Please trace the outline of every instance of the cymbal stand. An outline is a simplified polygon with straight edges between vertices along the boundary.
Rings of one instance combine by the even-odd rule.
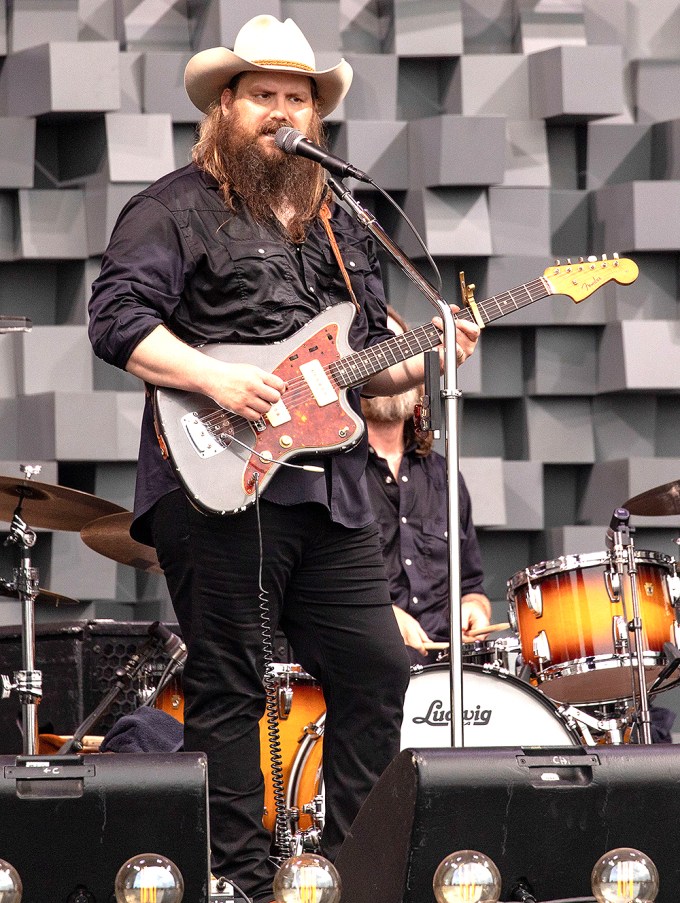
[[[34,603],[39,591],[38,570],[32,567],[29,550],[35,545],[37,537],[21,517],[24,495],[20,492],[19,502],[14,512],[8,536],[4,545],[15,545],[19,552],[19,564],[15,571],[16,587],[22,610],[22,658],[23,670],[14,673],[14,684],[11,688],[17,690],[22,708],[23,742],[23,755],[36,755],[38,748],[38,729],[37,708],[42,696],[42,672],[35,669],[35,624]],[[37,466],[20,465],[28,481],[35,474],[39,473],[41,468]]]
[[[637,676],[637,688],[634,677],[631,672],[633,701],[637,711],[639,727],[639,739],[642,744],[651,745],[651,721],[644,663],[643,637],[637,580],[637,566],[632,531],[628,524],[629,513],[626,509],[620,508],[615,510],[608,535],[613,555],[613,563],[618,579],[618,584],[628,631],[633,641],[628,647],[628,652],[631,662],[636,658]],[[628,574],[631,592],[632,610],[632,619],[628,622],[623,581],[624,568]]]

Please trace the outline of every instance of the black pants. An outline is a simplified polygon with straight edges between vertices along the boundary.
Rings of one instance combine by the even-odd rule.
[[[260,767],[259,724],[264,708],[261,606],[266,603],[273,630],[278,624],[286,634],[302,667],[322,684],[326,706],[323,762],[326,820],[322,841],[324,853],[332,860],[365,797],[386,766],[398,752],[403,700],[409,677],[409,661],[391,609],[376,527],[351,530],[332,522],[326,508],[313,504],[284,507],[260,501],[263,597],[259,589],[260,549],[257,508],[226,517],[208,517],[196,511],[180,492],[172,492],[155,505],[152,521],[154,541],[188,650],[183,680],[185,700],[185,748],[207,753],[213,872],[235,880],[258,903],[270,903],[273,868],[268,859],[272,837],[262,824],[264,781]]]

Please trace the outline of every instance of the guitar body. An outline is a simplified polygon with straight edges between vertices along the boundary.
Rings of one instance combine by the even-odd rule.
[[[363,420],[348,406],[347,388],[367,382],[374,374],[442,343],[441,333],[430,323],[357,352],[350,349],[348,337],[356,308],[348,302],[327,308],[287,340],[272,344],[210,344],[200,350],[227,363],[251,363],[281,377],[287,384],[282,400],[255,424],[219,406],[208,396],[167,388],[156,388],[154,396],[155,421],[160,443],[190,500],[205,513],[225,514],[240,511],[256,500],[256,489],[263,490],[275,472],[296,456],[345,451],[355,445],[364,432]],[[541,278],[466,308],[453,315],[482,326],[549,295],[565,294],[577,304],[609,281],[630,285],[638,276],[638,267],[633,261],[616,257],[610,260],[593,257],[547,268]]]
[[[208,344],[199,350],[224,362],[254,364],[281,377],[288,384],[282,400],[269,414],[254,424],[219,407],[208,396],[167,388],[155,388],[154,399],[156,423],[176,474],[188,496],[196,506],[207,513],[223,514],[237,512],[255,501],[256,481],[261,492],[279,468],[276,462],[290,460],[297,456],[345,451],[357,443],[364,432],[363,420],[349,406],[346,389],[338,386],[328,374],[328,365],[351,353],[348,337],[354,314],[354,305],[343,303],[324,310],[288,339],[272,344]]]

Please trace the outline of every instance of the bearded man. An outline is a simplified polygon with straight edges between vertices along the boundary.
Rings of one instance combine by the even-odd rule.
[[[349,301],[356,309],[348,344],[357,351],[389,337],[380,272],[372,242],[330,198],[319,165],[281,152],[273,137],[283,125],[321,141],[321,120],[340,103],[351,83],[352,70],[344,60],[330,70],[317,71],[312,48],[294,23],[262,15],[243,25],[232,51],[219,47],[196,54],[187,65],[184,84],[193,103],[206,114],[190,164],[142,191],[125,206],[114,229],[90,303],[90,337],[97,355],[152,385],[192,393],[254,424],[253,432],[280,421],[288,398],[284,379],[251,361],[229,362],[203,353],[197,346],[207,342],[268,345],[288,338],[326,308]],[[400,722],[409,664],[391,606],[378,536],[367,497],[364,475],[366,439],[344,454],[314,458],[317,472],[281,465],[252,504],[232,514],[207,514],[196,509],[155,434],[152,406],[148,399],[142,425],[132,536],[156,547],[188,651],[183,678],[185,705],[185,749],[207,753],[213,872],[236,882],[257,903],[271,901],[274,867],[269,860],[271,838],[263,823],[263,777],[260,765],[259,724],[265,707],[263,629],[283,628],[302,667],[322,684],[326,706],[323,765],[326,805],[322,850],[332,860],[367,792],[399,749]],[[422,361],[415,357],[371,377],[362,391],[390,395],[422,380]],[[479,333],[475,326],[462,323],[456,332],[458,361],[472,353]],[[348,391],[348,403],[359,412],[358,390]]]
[[[361,404],[367,427],[369,454],[366,473],[369,496],[380,531],[394,611],[412,663],[421,665],[434,662],[438,653],[425,644],[448,642],[450,635],[448,529],[446,461],[432,447],[432,435],[417,435],[413,419],[414,407],[420,400],[420,386],[391,397],[362,398]],[[474,642],[479,636],[467,632],[488,626],[492,607],[484,591],[481,553],[472,517],[471,499],[463,477],[459,472],[459,540],[460,546],[462,643]],[[397,334],[403,334],[408,328],[402,317],[388,306],[388,326]]]

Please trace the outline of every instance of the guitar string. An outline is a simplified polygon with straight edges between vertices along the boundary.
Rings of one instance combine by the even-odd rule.
[[[429,345],[432,324],[425,324],[410,331],[410,332],[330,362],[323,367],[323,371],[330,380],[336,382],[331,373],[331,369],[352,371],[362,358],[372,358],[376,360],[397,348],[406,344],[413,355],[436,346]],[[509,301],[513,302],[516,311],[538,299],[531,295],[532,290],[538,289],[543,293],[538,297],[545,296],[545,285],[540,277],[516,289],[506,291],[478,303],[478,307],[483,320],[490,322],[499,316]],[[225,408],[218,407],[200,418],[202,423],[212,432],[212,427],[219,427],[224,424],[225,414],[229,426],[235,431],[254,423],[243,416],[234,414]],[[307,402],[314,395],[303,375],[288,381],[283,397],[286,408],[293,409]],[[459,320],[474,321],[474,316],[468,308],[454,314],[454,319]],[[420,343],[419,334],[428,338],[428,345],[424,348]],[[377,372],[366,366],[366,380]],[[497,317],[489,316],[489,308],[494,306],[497,311]],[[524,293],[524,299],[519,301],[514,297],[517,292]],[[400,362],[404,357],[395,358],[394,363]],[[379,368],[384,369],[392,365],[388,363]]]

